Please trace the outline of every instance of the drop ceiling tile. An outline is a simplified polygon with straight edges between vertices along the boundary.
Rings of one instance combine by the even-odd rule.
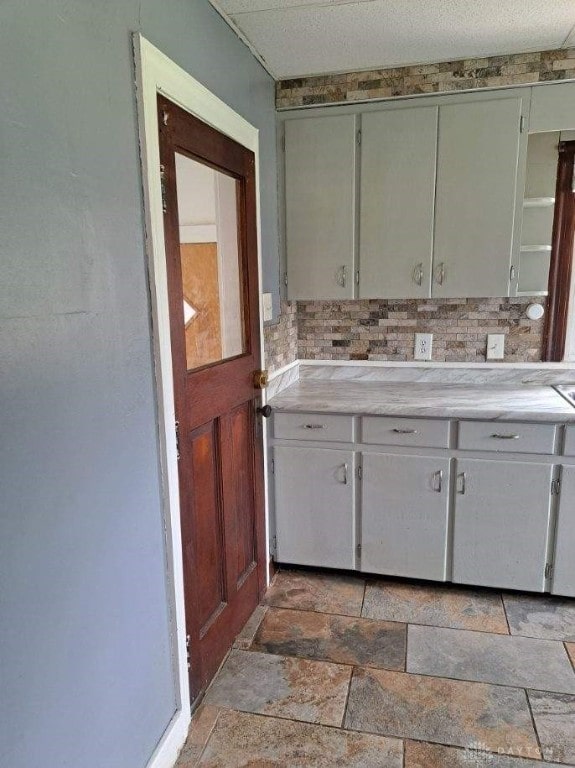
[[[282,78],[323,73],[405,65],[556,48],[561,48],[575,23],[574,0],[478,0],[473,3],[463,0],[372,0],[353,3],[337,1],[303,6],[300,0],[218,0],[222,9],[235,8],[243,11],[229,14],[233,21],[263,58],[276,77]]]

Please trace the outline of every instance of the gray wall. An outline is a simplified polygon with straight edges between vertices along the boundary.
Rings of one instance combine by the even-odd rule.
[[[205,0],[2,0],[0,7],[0,337],[0,765],[15,768],[139,768],[145,765],[176,708],[170,655],[149,308],[130,32],[139,31],[261,130],[263,183],[263,252],[266,288],[278,290],[273,82]]]

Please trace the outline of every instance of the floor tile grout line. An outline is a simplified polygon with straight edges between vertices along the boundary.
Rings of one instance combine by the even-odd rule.
[[[500,595],[503,611],[507,626],[509,636],[514,636],[511,630],[511,627],[507,610],[504,597],[503,591]]]
[[[222,710],[220,707],[213,724],[205,741],[200,751],[200,753],[194,766],[199,766],[199,765],[208,745],[208,743],[211,739],[221,714]]]
[[[542,760],[545,760],[544,754],[538,730],[537,725],[529,695],[528,689],[525,689],[525,693],[527,704],[536,738],[539,750],[540,751]]]
[[[349,679],[343,711],[340,729],[344,729],[344,726],[346,718],[348,705],[351,692],[351,687],[354,674],[355,670],[355,666],[352,666]]]
[[[573,670],[575,674],[575,655],[572,657],[566,645],[571,643],[571,641],[563,641],[563,645],[565,649],[565,651],[573,669]]]
[[[363,611],[365,603],[367,588],[367,580],[364,580],[364,586],[363,590],[362,601],[360,609],[360,617],[365,618],[369,618],[363,616]]]

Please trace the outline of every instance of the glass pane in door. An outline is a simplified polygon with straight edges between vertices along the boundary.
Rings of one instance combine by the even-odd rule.
[[[183,295],[182,317],[185,330],[187,369],[191,370],[245,353],[245,329],[243,299],[243,279],[238,231],[238,204],[239,186],[236,179],[177,152],[175,157]]]

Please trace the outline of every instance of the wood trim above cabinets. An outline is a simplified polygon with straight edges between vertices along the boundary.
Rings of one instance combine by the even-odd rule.
[[[575,233],[575,194],[574,187],[575,141],[560,142],[557,178],[556,197],[552,242],[552,248],[548,291],[549,295],[543,347],[544,354],[543,359],[548,362],[559,362],[563,360],[566,342],[573,256]]]

